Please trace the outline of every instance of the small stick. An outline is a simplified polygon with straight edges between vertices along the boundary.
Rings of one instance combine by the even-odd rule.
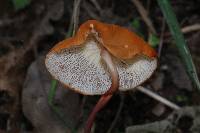
[[[99,4],[96,0],[90,0],[94,5],[99,12],[103,11],[102,10],[101,6]]]
[[[70,24],[67,35],[68,37],[73,36],[74,36],[74,35],[76,31],[78,26],[79,18],[80,6],[81,0],[74,0],[73,9],[73,15],[72,13]]]
[[[153,92],[148,89],[145,88],[141,86],[139,86],[135,88],[137,89],[137,90],[145,94],[158,101],[175,110],[178,110],[182,108],[177,105],[164,98]]]
[[[195,25],[191,25],[184,27],[181,29],[182,33],[185,33],[183,34],[187,33],[200,30],[200,24],[193,24]]]
[[[158,57],[160,58],[161,57],[161,53],[163,45],[163,41],[165,28],[165,20],[163,18],[162,23],[161,33],[160,40],[158,50]]]
[[[93,18],[97,20],[101,20],[101,17],[99,15],[95,14],[93,10],[92,9],[91,5],[86,1],[83,2],[83,7],[91,18]]]
[[[143,6],[140,2],[139,0],[132,0],[132,1],[136,7],[142,18],[148,27],[151,32],[155,34],[156,34],[156,31],[151,21],[148,16],[148,14],[144,7]]]

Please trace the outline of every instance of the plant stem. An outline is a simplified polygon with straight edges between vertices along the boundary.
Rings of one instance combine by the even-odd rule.
[[[85,128],[84,133],[90,133],[91,131],[92,126],[94,122],[96,115],[99,111],[100,110],[107,104],[110,99],[111,99],[112,95],[102,95],[98,102],[93,109],[93,110],[90,114],[88,119],[86,123],[86,127]]]
[[[101,57],[106,64],[109,70],[111,77],[111,86],[106,93],[102,95],[98,102],[93,109],[93,110],[90,114],[88,120],[87,120],[85,129],[84,133],[90,133],[91,129],[95,119],[96,115],[99,111],[100,110],[106,105],[111,98],[113,93],[116,92],[119,86],[119,78],[117,69],[115,65],[112,60],[111,56],[107,50],[103,48],[101,50]]]
[[[193,82],[194,83],[195,83],[199,91],[200,91],[200,83],[197,74],[196,69],[193,62],[191,55],[187,46],[179,25],[175,15],[173,11],[172,7],[168,0],[157,0],[160,7],[168,24],[169,28],[174,39],[180,55],[184,63],[187,70],[187,72]]]
[[[57,85],[57,80],[53,79],[51,82],[51,87],[48,94],[48,103],[51,104],[52,104],[56,91]]]

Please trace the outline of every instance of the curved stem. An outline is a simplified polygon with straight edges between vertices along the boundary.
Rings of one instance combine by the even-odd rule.
[[[86,123],[86,127],[85,128],[84,133],[90,133],[92,125],[93,125],[96,115],[99,111],[100,110],[106,105],[111,98],[113,93],[118,90],[119,84],[119,79],[117,69],[113,62],[111,57],[109,53],[103,48],[101,50],[101,56],[104,61],[106,64],[109,70],[111,76],[111,80],[112,80],[111,86],[107,92],[101,96],[101,97],[90,114],[88,119]]]
[[[107,91],[104,95],[114,94],[112,93],[116,92],[119,87],[119,78],[117,69],[115,65],[112,60],[111,56],[107,50],[103,48],[102,48],[101,52],[101,56],[104,61],[106,64],[109,70],[111,77],[112,82],[111,86],[108,91]]]
[[[96,115],[99,111],[100,110],[107,104],[105,103],[109,103],[107,102],[111,99],[112,95],[102,95],[98,102],[95,106],[90,114],[88,119],[86,123],[86,127],[85,128],[84,133],[90,133],[92,125],[93,125]]]

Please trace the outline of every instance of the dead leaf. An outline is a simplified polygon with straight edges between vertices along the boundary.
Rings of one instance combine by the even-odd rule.
[[[36,132],[39,133],[63,133],[70,132],[69,127],[68,129],[62,121],[62,120],[57,117],[55,113],[50,108],[47,101],[47,96],[50,89],[51,79],[51,77],[47,71],[44,65],[44,57],[41,57],[31,65],[28,71],[22,95],[22,99],[23,111],[25,115],[31,122],[35,128]],[[76,126],[80,108],[79,101],[79,95],[65,88],[61,85],[57,86],[57,91],[55,99],[56,106],[60,109],[64,116],[63,119],[67,121],[68,126],[72,128],[72,130]]]
[[[191,132],[192,133],[199,133],[200,129],[200,106],[193,106],[191,107],[185,107],[179,110],[172,113],[169,117],[164,120],[146,124],[142,125],[140,125],[130,126],[126,128],[126,133],[147,133],[151,132],[156,133],[172,133],[176,132],[187,133]]]
[[[45,10],[42,11],[41,14],[34,14],[35,16],[30,15],[27,10],[25,13],[16,15],[13,19],[9,17],[10,23],[0,23],[2,24],[6,24],[6,26],[1,25],[0,30],[0,38],[4,40],[0,42],[1,43],[9,44],[14,46],[13,41],[12,43],[14,37],[16,41],[22,42],[22,46],[18,48],[11,48],[7,53],[0,57],[0,71],[1,69],[0,78],[0,92],[6,92],[7,94],[13,102],[8,104],[4,104],[0,109],[0,112],[6,112],[9,114],[7,131],[12,133],[16,133],[20,132],[21,121],[20,102],[21,93],[22,85],[23,84],[26,71],[26,67],[29,65],[33,58],[33,53],[31,54],[32,50],[37,47],[39,41],[46,35],[53,33],[53,26],[49,22],[49,20],[57,20],[63,15],[64,5],[63,0],[54,1],[52,0],[47,0],[46,3],[48,4],[41,4],[45,1],[37,1],[38,5],[44,5]],[[34,12],[39,10],[36,6],[34,10],[34,3],[31,8]],[[28,24],[27,20],[32,20]],[[19,17],[21,19],[15,19]],[[22,32],[22,30],[25,31],[26,32]]]

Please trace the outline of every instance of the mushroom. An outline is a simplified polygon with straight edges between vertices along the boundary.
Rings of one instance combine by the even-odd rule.
[[[116,25],[103,23],[95,20],[89,20],[81,25],[77,32],[75,36],[60,42],[53,47],[47,55],[45,62],[47,68],[53,77],[62,83],[69,88],[79,93],[86,95],[102,95],[100,99],[94,108],[89,117],[86,123],[85,133],[89,133],[91,129],[93,122],[98,111],[105,106],[112,96],[117,90],[121,91],[125,91],[130,90],[138,86],[148,79],[149,79],[155,70],[157,66],[157,62],[156,53],[145,41],[134,33],[126,29]]]

